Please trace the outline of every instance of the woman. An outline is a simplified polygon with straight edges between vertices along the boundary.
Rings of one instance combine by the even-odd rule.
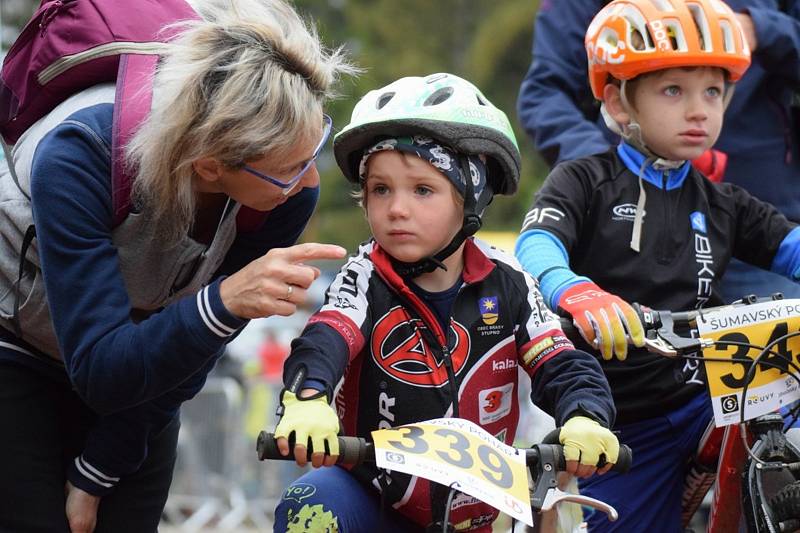
[[[195,6],[204,19],[188,23],[169,47],[153,80],[153,108],[126,148],[126,163],[135,170],[130,213],[119,226],[113,223],[110,149],[114,86],[98,85],[69,98],[22,136],[12,152],[17,177],[30,185],[30,202],[6,172],[0,176],[0,392],[0,417],[5,437],[0,445],[0,531],[155,531],[166,499],[175,459],[179,404],[197,394],[226,343],[252,318],[292,314],[319,272],[305,261],[344,257],[341,247],[312,243],[293,246],[312,214],[318,195],[319,177],[314,162],[332,127],[322,108],[338,75],[354,71],[339,51],[326,52],[314,32],[281,0],[241,0],[220,9],[207,0]],[[268,213],[244,230],[240,208]],[[21,239],[33,218],[36,239]]]

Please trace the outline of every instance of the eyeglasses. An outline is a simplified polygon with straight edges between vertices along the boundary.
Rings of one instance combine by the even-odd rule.
[[[282,181],[264,174],[245,164],[242,168],[249,173],[283,189],[283,196],[288,195],[311,167],[319,156],[331,133],[332,129],[332,118],[326,114],[322,114],[324,123],[322,137],[311,158],[305,162],[302,168],[297,174],[287,181]]]

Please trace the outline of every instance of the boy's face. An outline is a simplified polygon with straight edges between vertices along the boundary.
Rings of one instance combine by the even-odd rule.
[[[701,68],[691,69],[671,68],[645,77],[636,82],[632,99],[635,103],[634,115],[641,128],[643,139],[649,149],[663,158],[674,160],[690,160],[696,158],[715,143],[720,133],[724,111],[723,96],[725,87],[723,71],[716,68]]]
[[[463,207],[455,198],[455,188],[445,176],[429,163],[413,155],[395,151],[381,151],[369,157],[364,195],[367,218],[372,234],[380,246],[396,259],[405,262],[414,262],[436,253],[445,247],[462,225]]]

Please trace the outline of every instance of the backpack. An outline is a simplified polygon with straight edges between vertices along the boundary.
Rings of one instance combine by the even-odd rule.
[[[119,225],[130,212],[132,176],[126,170],[124,163],[124,147],[149,111],[152,98],[152,77],[165,42],[176,35],[170,24],[184,20],[197,19],[199,15],[183,0],[42,0],[41,4],[6,55],[0,74],[0,133],[4,147],[15,144],[24,131],[70,96],[97,84],[115,82],[116,92],[114,107],[112,141],[112,192],[113,226]],[[264,217],[262,213],[242,207],[237,222],[254,230]],[[10,154],[6,153],[10,171],[16,180]]]

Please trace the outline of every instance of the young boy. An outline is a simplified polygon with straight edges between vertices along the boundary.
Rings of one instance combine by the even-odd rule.
[[[707,0],[656,2],[649,0],[613,0],[595,17],[586,34],[590,84],[610,127],[622,135],[624,142],[606,153],[561,164],[551,172],[528,213],[517,246],[517,258],[538,280],[547,305],[571,315],[587,343],[597,346],[618,407],[617,429],[621,440],[632,447],[634,459],[630,474],[590,478],[581,483],[581,492],[615,505],[621,518],[612,525],[594,515],[589,520],[590,531],[681,532],[681,492],[686,465],[712,415],[702,373],[696,362],[670,359],[635,349],[628,353],[628,343],[643,346],[643,328],[628,302],[636,301],[657,309],[682,310],[722,304],[718,283],[731,256],[797,280],[800,273],[799,229],[773,208],[733,185],[710,183],[687,163],[713,145],[720,132],[725,105],[737,81],[749,65],[749,52],[736,17],[722,2]]]
[[[330,449],[331,456],[314,453],[312,465],[333,464],[340,421],[345,434],[369,438],[372,430],[448,416],[470,419],[506,443],[512,443],[519,415],[516,394],[518,365],[532,377],[532,399],[556,417],[571,470],[581,476],[594,473],[599,455],[616,462],[618,442],[608,428],[615,415],[606,380],[594,358],[575,349],[562,333],[557,318],[545,308],[536,285],[513,258],[471,237],[480,225],[480,215],[494,193],[510,194],[516,190],[519,174],[519,152],[507,118],[470,83],[450,74],[403,78],[362,98],[353,111],[351,123],[335,138],[335,155],[345,176],[360,187],[360,196],[373,236],[343,267],[330,287],[323,308],[312,317],[302,336],[294,341],[284,369],[284,382],[289,385],[302,367],[307,376],[297,395],[286,390],[282,393],[283,415],[274,434],[279,437],[296,436],[295,459],[305,465],[307,435],[316,450]],[[382,512],[394,531],[416,531],[441,518],[447,491],[430,490],[429,482],[396,472],[384,479],[372,465],[348,470],[337,467],[314,470],[291,485],[275,512],[275,531],[284,532],[302,520],[314,530],[377,531]],[[460,496],[451,505],[450,521],[465,531],[489,531],[498,511],[470,497]],[[286,438],[278,439],[283,455],[291,453]],[[334,410],[328,403],[342,376]]]

